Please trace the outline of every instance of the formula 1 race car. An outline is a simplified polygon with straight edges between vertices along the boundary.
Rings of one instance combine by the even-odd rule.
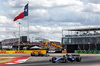
[[[49,56],[49,55],[41,53],[40,52],[36,53],[32,52],[31,55],[32,56]]]
[[[50,59],[49,61],[53,63],[56,63],[57,61],[61,61],[65,63],[69,61],[73,62],[74,61],[81,62],[81,58],[80,55],[70,55],[66,54],[68,55],[64,55],[61,57],[56,58],[58,57],[52,57],[51,61]]]

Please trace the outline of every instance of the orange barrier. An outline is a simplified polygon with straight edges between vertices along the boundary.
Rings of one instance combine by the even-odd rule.
[[[62,50],[62,53],[67,53],[67,51],[66,50]]]

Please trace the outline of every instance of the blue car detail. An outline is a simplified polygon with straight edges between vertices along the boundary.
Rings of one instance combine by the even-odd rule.
[[[70,61],[72,62],[73,61],[81,62],[81,57],[78,55],[64,55],[64,56],[57,58],[55,56],[53,61],[52,59],[53,63],[55,63],[60,60],[64,61],[63,60],[65,61],[63,62]]]
[[[76,59],[72,58],[70,58],[74,61]]]
[[[55,60],[56,61],[57,61],[61,59],[62,58],[64,57],[60,57]]]

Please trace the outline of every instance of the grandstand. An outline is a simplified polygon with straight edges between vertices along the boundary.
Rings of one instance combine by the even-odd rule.
[[[24,36],[20,37],[21,41],[20,42],[20,50],[24,50],[22,49],[27,48],[28,51],[31,47],[35,46],[39,46],[40,48],[40,49],[53,50],[57,50],[57,48],[56,47],[51,45],[46,45],[48,46],[45,45],[46,41],[50,41],[48,39],[42,38],[38,38],[40,37],[36,38],[36,41],[34,42],[30,42],[30,40],[28,44],[27,41],[27,37],[26,36],[22,37]],[[19,38],[13,38],[9,39],[5,39],[1,41],[2,45],[2,47],[6,47],[4,48],[9,49],[9,47],[12,46],[12,48],[10,48],[10,50],[18,50],[18,46],[19,46],[18,42]],[[53,41],[51,42],[61,46],[60,43],[61,42],[57,42]],[[38,41],[37,42],[37,40],[38,40]]]
[[[67,52],[74,52],[76,50],[100,50],[100,27],[95,27],[97,28],[84,28],[80,29],[82,28],[78,29],[63,29],[62,32],[62,47],[65,49],[67,49]]]
[[[14,44],[18,42],[18,38],[13,38],[9,39],[5,39],[1,41],[2,45],[10,45]]]

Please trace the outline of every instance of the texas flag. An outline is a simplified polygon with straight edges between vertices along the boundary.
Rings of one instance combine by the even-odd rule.
[[[26,16],[28,16],[28,4],[26,4],[25,7],[22,8],[16,12],[15,17],[13,21],[17,21],[16,20],[24,18]]]

